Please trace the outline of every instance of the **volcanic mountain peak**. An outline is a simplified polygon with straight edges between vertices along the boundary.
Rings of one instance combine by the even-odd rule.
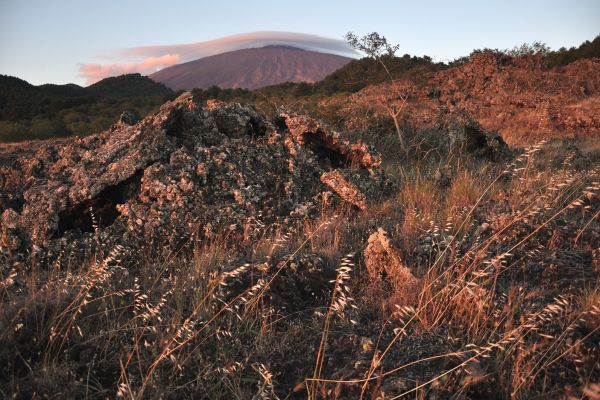
[[[161,83],[174,90],[200,88],[205,88],[216,85],[222,88],[240,88],[253,89],[286,82],[314,82],[322,79],[351,61],[351,58],[337,55],[301,49],[293,46],[276,44],[263,47],[238,50],[207,57],[166,68],[149,76],[154,80]]]

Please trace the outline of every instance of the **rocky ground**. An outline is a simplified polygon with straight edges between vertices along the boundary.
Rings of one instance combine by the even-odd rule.
[[[400,116],[402,121],[417,128],[428,128],[444,125],[447,115],[465,111],[488,130],[499,131],[508,143],[515,145],[556,137],[597,136],[600,131],[600,59],[579,60],[563,67],[549,67],[540,56],[513,57],[499,53],[484,52],[473,56],[466,63],[418,78],[399,80],[393,85],[369,86],[347,100],[328,99],[323,103],[340,108],[347,128],[362,131],[375,114],[381,117],[389,116],[389,104],[402,109]]]
[[[528,147],[509,147],[499,133],[486,129],[485,113],[455,105],[444,114],[444,123],[435,128],[431,148],[412,147],[384,161],[374,148],[309,117],[288,112],[269,120],[249,105],[210,102],[204,107],[186,93],[140,121],[125,114],[109,131],[86,137],[12,148],[0,154],[0,396],[11,398],[280,398],[368,399],[419,398],[599,398],[600,304],[600,237],[600,146],[595,138],[596,116],[586,114],[580,129],[591,129],[587,139],[557,139]],[[487,58],[481,63],[494,69],[511,67]],[[459,95],[445,87],[434,98]]]
[[[294,115],[281,115],[279,131],[249,106],[213,103],[207,109],[196,106],[188,94],[165,104],[157,114],[135,123],[121,121],[107,132],[64,143],[41,145],[36,148],[10,153],[3,159],[1,200],[3,249],[16,257],[27,248],[48,249],[50,259],[60,251],[76,251],[97,234],[108,246],[158,238],[175,248],[194,236],[194,240],[207,240],[226,230],[233,240],[249,244],[261,234],[265,226],[306,216],[333,199],[332,193],[337,193],[349,203],[364,209],[368,197],[370,201],[385,195],[392,183],[379,170],[380,158],[370,153],[365,143],[349,143],[312,120]]]

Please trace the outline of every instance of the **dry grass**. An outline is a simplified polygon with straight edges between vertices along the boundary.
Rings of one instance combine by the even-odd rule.
[[[124,263],[130,256],[126,247],[100,248],[84,262],[65,254],[48,269],[15,263],[6,255],[0,279],[0,377],[2,397],[103,398],[317,399],[476,398],[509,399],[591,397],[598,383],[600,324],[598,274],[600,225],[598,219],[600,186],[598,168],[578,167],[577,153],[554,143],[534,147],[509,164],[488,167],[486,161],[441,159],[435,154],[399,167],[400,192],[392,199],[361,214],[346,207],[327,209],[296,224],[266,227],[263,238],[253,243],[231,243],[226,233],[207,243],[192,243],[177,252],[151,247],[143,250],[136,263]],[[408,300],[387,280],[373,286],[364,272],[362,254],[368,234],[381,225],[392,235],[409,268],[421,279],[417,297]],[[449,187],[439,187],[432,174],[440,163],[453,171]]]

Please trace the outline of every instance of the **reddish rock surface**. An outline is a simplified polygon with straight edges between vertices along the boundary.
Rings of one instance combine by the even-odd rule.
[[[406,292],[416,292],[419,285],[419,279],[414,276],[411,271],[403,262],[400,252],[390,241],[384,229],[378,227],[378,230],[369,236],[367,246],[364,251],[364,259],[368,274],[376,281],[385,278],[394,284],[395,289],[400,289]]]
[[[382,104],[389,102],[399,105],[402,101],[398,96],[399,92],[407,97],[404,114],[408,123],[419,128],[439,126],[449,115],[457,112],[466,113],[481,124],[485,130],[497,131],[511,144],[529,143],[545,138],[569,136],[588,136],[600,134],[600,59],[590,59],[580,60],[563,67],[551,68],[545,65],[542,59],[534,56],[526,57],[514,57],[493,53],[482,53],[473,56],[467,63],[412,80],[399,80],[395,88],[389,84],[368,87],[351,97],[348,103],[340,104],[343,114],[347,116],[348,128],[364,131],[365,113],[373,112],[383,117],[387,114]]]
[[[362,210],[367,208],[365,196],[355,185],[348,181],[346,179],[338,170],[335,171],[327,172],[321,175],[320,180],[327,185],[344,200]]]

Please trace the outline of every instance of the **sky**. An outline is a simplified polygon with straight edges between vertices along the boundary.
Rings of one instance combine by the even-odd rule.
[[[213,42],[227,36],[261,32],[288,32],[312,35],[310,45],[339,46],[346,32],[352,31],[359,35],[375,31],[385,36],[391,43],[400,45],[400,54],[429,55],[437,61],[448,61],[467,54],[477,48],[511,48],[524,42],[543,41],[553,49],[575,46],[600,34],[600,0],[466,0],[444,1],[440,0],[406,1],[357,0],[249,1],[215,0],[211,1],[101,0],[0,0],[0,73],[19,77],[34,84],[53,83],[74,83],[85,85],[104,75],[140,71],[146,73],[180,62],[189,61],[189,57],[208,55],[229,40]],[[206,45],[207,40],[214,45],[207,52]]]

